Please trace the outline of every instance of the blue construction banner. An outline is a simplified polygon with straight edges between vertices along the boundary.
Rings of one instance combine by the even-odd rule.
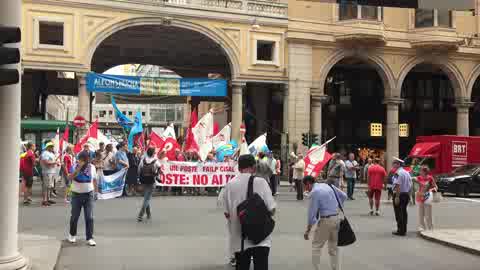
[[[179,79],[175,78],[149,77],[115,75],[101,74],[91,72],[87,74],[87,90],[90,92],[98,92],[116,94],[151,96],[192,96],[215,97],[223,97],[227,95],[227,81],[222,79],[194,79],[190,78],[186,79],[182,78]]]

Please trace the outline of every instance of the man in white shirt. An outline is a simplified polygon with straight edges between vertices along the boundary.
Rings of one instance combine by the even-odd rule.
[[[303,159],[303,155],[302,154],[298,154],[296,163],[294,164],[293,169],[293,178],[294,180],[297,193],[297,200],[303,200],[304,192],[304,187],[303,182],[305,167],[305,163]]]
[[[46,150],[42,154],[40,160],[42,171],[42,193],[43,197],[42,206],[49,206],[56,203],[54,200],[51,200],[50,196],[55,184],[56,179],[59,173],[58,169],[60,164],[58,159],[56,157],[54,151],[54,145],[51,141],[45,145]]]
[[[242,241],[241,230],[241,226],[237,214],[237,206],[247,199],[247,194],[248,184],[250,176],[255,174],[256,162],[254,157],[250,155],[243,155],[239,157],[238,166],[240,174],[228,182],[225,188],[223,201],[225,216],[229,221],[230,243],[232,250],[235,254],[237,262],[237,269],[242,270],[246,270],[250,269],[250,261],[253,256],[254,266],[254,270],[268,270],[268,258],[271,245],[271,235],[257,245],[255,245],[246,239],[244,243],[244,251],[240,254]],[[268,184],[263,178],[255,177],[253,184],[253,192],[258,194],[263,200],[267,208],[274,215],[276,204]]]

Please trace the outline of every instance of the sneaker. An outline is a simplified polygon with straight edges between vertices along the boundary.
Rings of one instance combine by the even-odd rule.
[[[139,216],[138,218],[137,216],[137,222],[142,222],[143,220],[143,218]]]
[[[26,200],[30,203],[32,203],[34,201],[30,198],[29,198]]]
[[[31,202],[27,200],[24,200],[23,205],[27,206],[31,204]]]
[[[236,262],[235,258],[231,258],[229,262],[229,263],[232,267],[236,267]]]
[[[50,194],[51,197],[56,198],[57,198],[57,195],[55,191],[52,191]]]
[[[372,210],[369,212],[370,216],[373,216],[374,215],[374,211]]]
[[[375,214],[375,216],[380,216],[380,212],[378,211],[376,211]]]
[[[87,240],[87,245],[89,246],[93,246],[91,247],[96,246],[96,242],[92,239],[88,239],[90,240]]]
[[[51,204],[56,204],[56,201],[50,200],[48,200],[48,203]]]
[[[74,244],[72,243],[76,243],[76,237],[69,234],[67,237],[67,240],[68,242]]]

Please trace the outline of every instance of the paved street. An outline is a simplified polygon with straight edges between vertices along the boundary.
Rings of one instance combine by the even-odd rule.
[[[82,240],[75,247],[64,242],[57,267],[58,270],[109,269],[185,269],[200,270],[231,269],[225,265],[225,224],[221,211],[216,208],[216,197],[154,197],[153,202],[153,220],[149,223],[137,223],[135,219],[138,207],[142,200],[138,198],[118,199],[97,202],[95,212],[95,233],[98,247],[89,249]],[[367,201],[362,190],[356,193],[357,200],[348,202],[346,208],[357,233],[358,241],[355,245],[341,250],[342,261],[342,269],[405,270],[417,267],[440,270],[463,270],[477,269],[480,262],[479,257],[434,243],[418,237],[414,231],[416,227],[416,209],[410,208],[409,234],[407,238],[394,238],[391,234],[394,222],[391,204],[385,205],[382,217],[368,217]],[[274,234],[271,256],[271,269],[280,270],[295,269],[310,269],[310,242],[303,241],[302,236],[305,226],[306,201],[296,202],[294,196],[283,188],[278,200],[277,227]],[[20,207],[20,233],[26,233],[48,235],[63,239],[65,234],[69,208],[62,205],[44,209],[35,205],[30,207]],[[480,222],[480,215],[470,215],[480,210],[480,198],[467,201],[448,197],[445,202],[437,205],[434,210],[436,228],[472,228]],[[323,257],[324,269],[328,269],[328,256]],[[80,239],[84,234],[83,222],[79,226]]]

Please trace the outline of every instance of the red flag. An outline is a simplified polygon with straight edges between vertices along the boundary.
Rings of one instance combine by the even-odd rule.
[[[331,154],[326,151],[326,147],[328,143],[334,139],[332,139],[320,146],[314,146],[310,148],[306,155],[304,159],[305,165],[305,169],[304,176],[310,175],[316,178],[327,163],[331,160]]]
[[[162,151],[165,151],[168,159],[174,161],[172,160],[176,160],[176,156],[175,154],[176,150],[180,150],[180,146],[176,140],[176,139],[175,139],[171,137],[165,139],[164,144],[162,148]]]
[[[68,142],[69,136],[69,125],[67,124],[63,134],[61,138],[60,139],[59,146],[59,150],[62,155],[63,153],[64,146],[64,142]]]
[[[217,135],[218,134],[220,130],[219,131],[219,126],[218,122],[214,122],[213,129],[213,136]]]
[[[193,151],[198,152],[199,150],[199,148],[195,140],[192,130],[192,128],[196,126],[198,122],[198,117],[196,109],[195,109],[191,112],[190,125],[190,126],[187,131],[185,143],[185,151]]]
[[[139,133],[134,136],[134,145],[135,145],[141,149],[141,150],[145,150],[145,139],[143,131],[142,133]]]
[[[158,149],[157,151],[163,147],[165,140],[160,137],[159,135],[152,131],[150,134],[150,141],[148,147],[152,147],[156,149]]]
[[[77,153],[79,153],[82,149],[83,145],[87,142],[89,138],[94,138],[96,139],[98,135],[98,121],[95,121],[90,127],[88,131],[87,130],[87,134],[78,141],[74,148],[74,152]]]

